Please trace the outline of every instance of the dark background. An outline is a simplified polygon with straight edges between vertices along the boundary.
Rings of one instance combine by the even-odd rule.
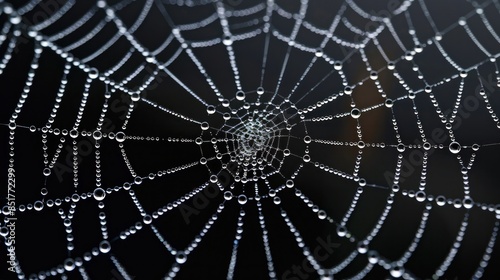
[[[262,201],[271,250],[278,279],[295,265],[301,265],[304,259],[302,252],[280,215],[280,207],[285,210],[309,247],[313,249],[329,238],[339,245],[322,265],[329,267],[338,263],[356,249],[356,243],[337,236],[335,224],[322,220],[287,188],[279,194],[282,202],[279,208],[268,199]],[[108,194],[104,202],[113,254],[135,279],[161,279],[175,261],[147,226],[125,240],[115,238],[142,218],[125,190]],[[22,268],[27,276],[59,266],[67,257],[64,227],[55,207],[46,207],[41,211],[17,212],[16,252]],[[44,186],[50,191],[44,200],[64,197],[73,194],[71,171],[58,178],[55,172],[44,181],[41,132],[32,133],[19,127],[15,138],[16,203],[26,205],[42,198],[40,191]],[[227,274],[240,206],[233,200],[226,203],[223,212],[177,274],[178,279],[224,279]],[[398,153],[392,146],[384,149],[364,148],[360,176],[382,188],[366,187],[347,225],[350,232],[359,240],[370,233],[382,213],[392,184],[383,176],[389,171],[394,172]],[[429,278],[444,260],[454,241],[466,210],[448,205],[439,208],[434,202],[427,227],[419,245],[405,267],[419,278]],[[260,80],[265,35],[233,42],[243,89],[251,99],[260,85],[266,90],[264,98],[270,98],[277,86],[288,45],[272,36],[262,85]],[[384,225],[369,247],[390,260],[399,259],[414,238],[425,204],[398,193]],[[358,187],[357,183],[306,165],[294,182],[296,186],[335,221],[341,221]],[[426,3],[439,30],[446,30],[441,43],[453,60],[467,68],[487,60],[463,30],[456,26],[458,19],[474,10],[472,3],[451,0]],[[56,95],[65,61],[49,49],[44,49],[31,91],[17,121],[17,126],[45,126]],[[127,140],[124,147],[135,171],[141,176],[200,160],[200,149],[192,143],[151,142]],[[0,123],[7,124],[21,94],[33,54],[34,41],[26,36],[26,27],[36,23],[44,6],[39,5],[23,16],[23,34],[0,80],[2,91]],[[131,187],[148,214],[172,202],[208,180],[210,173],[204,168],[197,166]],[[496,220],[494,214],[474,206],[469,212],[469,224],[459,251],[443,279],[469,279],[478,266]],[[243,237],[240,243],[234,279],[268,279],[262,235],[254,200],[242,207],[246,212]],[[139,101],[130,118],[126,135],[195,138],[202,134],[199,126],[176,118]],[[223,200],[220,193],[186,223],[179,209],[170,211],[152,223],[175,249],[185,248],[201,230]],[[498,175],[498,145],[480,148],[469,174],[472,199],[493,207],[499,202]],[[463,183],[457,158],[446,150],[435,149],[429,158],[426,193],[453,198],[463,198]],[[198,120],[207,119],[206,108],[167,75],[161,73],[142,96],[176,112]],[[73,227],[75,249],[70,257],[77,257],[97,246],[101,239],[97,202],[92,198],[77,203]],[[299,99],[332,70],[332,66],[320,59],[301,83],[291,99],[301,109],[344,89],[342,81],[335,72],[299,103]],[[224,97],[232,100],[236,90],[226,48],[219,43],[213,46],[193,50]],[[482,102],[453,131],[462,145],[499,143],[500,134]],[[124,162],[116,142],[105,139],[101,141],[102,175],[103,189],[134,181]],[[382,107],[361,115],[360,122],[365,143],[397,144],[389,109]],[[73,66],[64,97],[53,127],[70,129],[74,123],[82,95],[86,74]],[[190,58],[184,52],[167,68],[195,93],[211,104],[218,104],[214,94]],[[310,148],[312,159],[352,174],[358,147],[330,146],[313,143]],[[306,124],[311,138],[348,142],[357,141],[355,122],[351,117],[332,121]],[[150,49],[158,47],[172,31],[155,3],[144,22],[134,34],[140,43]],[[433,45],[413,59],[431,85],[457,73]],[[369,76],[358,52],[331,42],[324,49],[325,55],[344,62],[343,69],[351,85]],[[289,60],[278,94],[285,97],[292,90],[315,54],[291,47]],[[404,99],[393,106],[403,143],[412,144],[420,138],[410,100]],[[196,23],[215,12],[214,4],[195,5],[191,8],[174,4],[164,4],[174,24]],[[104,100],[105,85],[99,81],[93,81],[80,130],[94,131]],[[310,2],[305,21],[327,30],[342,3],[319,0]],[[123,124],[131,98],[118,90],[109,100],[110,108],[106,116],[108,129],[117,133]],[[88,64],[104,72],[122,58],[132,46],[122,36],[113,46]],[[109,257],[101,254],[84,265],[90,279],[121,279]],[[95,189],[95,157],[81,151],[78,193],[91,192]],[[426,134],[436,129],[444,129],[428,97],[421,92],[415,99]],[[41,33],[51,35],[70,25],[94,5],[94,1],[78,1],[71,10]],[[115,25],[109,22],[98,35],[71,53],[82,59],[95,51],[117,32]],[[358,107],[363,108],[384,102],[372,81],[354,90],[353,97]],[[409,10],[418,37],[424,42],[435,34],[416,1]],[[476,15],[467,20],[475,35],[490,52],[497,54],[500,48]],[[181,33],[189,41],[203,41],[223,36],[217,19],[213,24]],[[460,79],[435,88],[435,95],[444,110],[453,108]],[[388,97],[394,99],[408,94],[386,68],[378,75]],[[59,46],[69,45],[88,33],[106,15],[100,10],[94,17],[66,38],[55,42]],[[144,5],[143,1],[124,1],[127,5],[116,13],[128,27],[133,24]],[[410,62],[401,61],[397,63],[397,71],[413,89],[424,88]],[[350,99],[343,97],[316,111],[311,116],[333,115],[350,111]],[[404,54],[388,31],[376,37],[389,58],[396,60]],[[8,146],[8,127],[1,124],[0,129],[2,182],[7,182]],[[146,61],[137,52],[110,78],[120,81]],[[393,9],[393,1],[359,1],[358,6],[376,16]],[[394,16],[391,22],[406,47],[414,48],[404,15]],[[239,24],[250,20],[259,20],[264,15],[262,11],[249,17],[229,19],[231,33],[240,34],[256,29]],[[274,12],[270,28],[288,37],[295,21],[286,19]],[[353,276],[367,264],[366,255],[360,255],[335,277],[344,279]],[[296,42],[315,48],[324,38],[301,27]],[[364,50],[373,68],[382,69],[386,64],[376,47],[370,42]],[[373,26],[348,7],[343,16],[364,32]],[[484,12],[495,30],[500,30],[499,11],[493,4],[484,1]],[[464,97],[476,95],[479,83],[476,71],[471,71],[465,81]],[[415,171],[400,183],[402,189],[417,190],[422,166],[415,166]],[[483,279],[497,279],[499,255],[494,249]],[[296,169],[301,161],[290,156],[280,170],[287,179]],[[477,69],[486,80],[496,81],[494,63],[485,63]],[[360,40],[341,23],[334,35],[354,43]],[[500,101],[498,87],[485,86],[494,110],[498,111]],[[180,47],[175,39],[157,58],[166,62]],[[239,10],[255,5],[256,1],[225,2],[227,10]],[[143,83],[151,73],[145,69],[127,85],[132,89]],[[300,1],[276,1],[286,11],[297,13]],[[367,279],[382,279],[390,275],[385,269],[375,266]],[[301,142],[292,140],[291,152],[303,156],[304,147]],[[5,270],[5,255],[1,253],[2,280],[15,276]],[[58,137],[49,136],[49,159],[56,148]],[[76,141],[89,148],[94,140],[80,136]],[[305,130],[296,128],[289,133],[301,140]],[[472,149],[463,149],[461,156],[468,163]],[[69,279],[81,279],[78,270],[66,273]],[[66,165],[66,148],[58,160]],[[314,272],[301,279],[317,279],[318,275]],[[274,188],[285,181],[281,178],[276,178]],[[8,18],[3,14],[0,21],[3,25]],[[3,54],[6,48],[5,42],[0,48]],[[192,200],[184,205],[195,207]],[[108,1],[110,7],[119,1]],[[242,106],[234,100],[231,106]],[[403,153],[407,159],[411,149]]]

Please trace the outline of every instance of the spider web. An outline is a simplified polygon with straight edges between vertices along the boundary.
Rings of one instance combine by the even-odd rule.
[[[304,1],[79,1],[33,0],[22,3],[1,1],[0,76],[2,87],[1,117],[3,204],[0,234],[5,240],[3,263],[7,263],[2,279],[170,279],[224,279],[379,279],[386,277],[410,279],[467,277],[493,279],[498,277],[492,265],[499,260],[495,245],[500,216],[497,165],[500,123],[498,117],[500,76],[497,59],[500,55],[499,1],[390,1],[383,3]]]

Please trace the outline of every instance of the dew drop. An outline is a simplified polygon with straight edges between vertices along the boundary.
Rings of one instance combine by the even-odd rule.
[[[216,183],[217,181],[218,180],[217,175],[211,175],[209,179],[211,183]]]
[[[370,79],[375,80],[378,78],[378,73],[375,71],[371,71],[370,75]]]
[[[364,141],[358,141],[358,144],[357,145],[359,149],[361,149],[365,148],[366,145]]]
[[[120,131],[121,132],[117,132],[115,136],[116,141],[120,143],[125,141],[126,135],[125,137],[125,133]]]
[[[419,191],[415,194],[416,199],[418,202],[422,202],[425,201],[426,197],[426,196],[425,192],[421,191]]]
[[[75,138],[77,138],[79,133],[78,132],[76,129],[72,129],[69,134],[70,134],[70,137],[74,139]]]
[[[34,205],[34,209],[37,211],[41,211],[43,209],[44,205],[42,201],[39,200],[35,202]]]
[[[140,94],[138,93],[132,93],[131,96],[131,100],[134,102],[136,102],[140,100]]]
[[[281,199],[277,196],[273,198],[273,201],[275,205],[279,205],[281,203]]]
[[[415,52],[417,53],[421,53],[423,50],[423,46],[419,44],[415,46]]]
[[[357,108],[353,108],[351,111],[351,117],[355,119],[358,119],[361,115],[361,111]]]
[[[201,123],[201,129],[204,130],[208,130],[209,129],[209,125],[208,122],[205,122]]]
[[[368,249],[368,245],[365,242],[361,241],[360,241],[357,246],[357,249],[360,254],[364,254],[367,253]]]
[[[347,232],[347,229],[343,226],[338,226],[336,230],[339,237],[343,237],[346,236]]]
[[[9,20],[10,20],[11,23],[15,25],[19,24],[22,20],[22,18],[18,15],[16,14],[15,16],[11,16]]]
[[[401,143],[397,145],[397,148],[398,152],[402,153],[403,152],[404,152],[406,148],[404,144]]]
[[[137,185],[138,185],[142,184],[143,180],[142,177],[138,176],[137,175],[134,179],[134,183]]]
[[[391,99],[386,99],[385,104],[386,107],[388,108],[392,108],[394,104],[393,100]]]
[[[224,194],[224,199],[227,200],[231,200],[232,198],[232,193],[229,191],[225,191]]]
[[[257,94],[262,95],[264,92],[264,88],[262,87],[258,87],[257,90]]]
[[[450,152],[454,154],[458,154],[459,153],[461,149],[461,145],[457,142],[454,141],[449,144],[449,148]]]
[[[98,201],[102,201],[105,198],[106,194],[105,190],[101,188],[96,188],[93,193],[94,199]]]
[[[180,251],[182,252],[178,252],[176,256],[176,262],[179,264],[184,264],[187,260],[187,256],[184,251]]]
[[[99,246],[99,250],[100,252],[105,254],[106,253],[110,252],[111,248],[111,246],[109,242],[110,241],[104,240],[100,242]]]
[[[98,78],[99,74],[99,71],[95,68],[91,68],[88,74],[89,74],[89,78],[91,79],[95,79]]]
[[[407,61],[411,61],[413,58],[413,56],[411,52],[410,51],[406,52],[405,57],[405,58]]]
[[[474,203],[472,199],[467,197],[468,198],[464,198],[462,202],[464,207],[464,208],[469,209],[473,207]]]
[[[93,132],[93,138],[96,140],[100,140],[102,137],[102,132],[98,130],[97,130]]]
[[[446,199],[445,197],[440,195],[441,196],[436,197],[436,201],[435,199],[437,205],[440,206],[444,206],[446,203]]]
[[[71,258],[69,258],[64,261],[64,268],[66,271],[70,271],[74,270],[75,266],[74,260]]]
[[[236,99],[240,101],[244,100],[245,98],[245,93],[242,91],[238,91],[236,94]]]
[[[199,164],[205,165],[207,163],[207,159],[205,157],[201,157],[199,161],[201,163]]]
[[[288,188],[292,188],[294,185],[294,181],[289,179],[289,180],[286,181],[286,187]]]
[[[246,204],[247,203],[247,199],[246,195],[242,194],[238,196],[238,203],[242,205]]]
[[[352,92],[353,91],[351,87],[348,86],[344,88],[344,93],[348,95],[350,95]]]
[[[323,55],[323,50],[321,49],[317,49],[315,52],[315,56],[318,57],[322,57]]]
[[[208,107],[207,105],[207,113],[210,114],[210,115],[215,113],[215,111],[216,111],[214,106],[213,105],[209,105]]]
[[[43,175],[46,176],[50,176],[51,172],[51,169],[49,168],[44,168],[43,171]]]
[[[323,210],[319,210],[317,214],[318,214],[318,218],[322,220],[324,220],[326,217],[327,216],[325,211]]]
[[[231,46],[233,43],[233,41],[231,37],[228,36],[223,39],[223,44],[227,46]]]
[[[147,224],[151,224],[152,220],[153,220],[151,216],[149,215],[145,215],[143,218],[143,220],[144,224],[149,225]]]
[[[306,153],[303,157],[303,161],[306,162],[310,162],[311,159],[309,155],[307,154]]]
[[[71,200],[74,202],[78,202],[80,199],[80,195],[79,195],[75,193],[76,194],[74,194],[71,196]]]
[[[398,265],[393,265],[390,271],[391,276],[396,277],[394,278],[399,278],[403,275],[404,271],[404,268]]]
[[[270,189],[269,192],[269,196],[271,197],[275,197],[276,195],[276,191],[274,189]]]
[[[375,264],[378,263],[379,257],[378,253],[375,251],[369,251],[367,255],[368,256],[368,260],[371,264]]]
[[[431,149],[431,144],[429,142],[425,142],[424,144],[423,142],[423,146],[424,150],[428,151],[429,150]]]

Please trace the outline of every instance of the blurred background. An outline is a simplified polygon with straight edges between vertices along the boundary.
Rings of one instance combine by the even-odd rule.
[[[171,32],[174,27],[181,27],[181,35],[229,105],[243,113],[243,103],[235,98],[238,80],[252,108],[264,109],[256,104],[259,86],[266,90],[259,101],[292,104],[301,110],[335,95],[339,97],[305,116],[311,118],[348,113],[346,117],[320,122],[306,122],[287,113],[272,116],[274,123],[284,119],[297,126],[283,132],[288,143],[268,144],[278,149],[268,171],[279,170],[279,175],[269,176],[270,188],[277,188],[294,176],[294,188],[280,191],[281,204],[277,205],[268,197],[261,200],[276,279],[320,279],[316,271],[309,268],[302,251],[280,213],[283,208],[307,246],[328,253],[318,261],[325,268],[336,266],[357,250],[357,241],[365,238],[378,224],[390,194],[398,159],[397,140],[393,124],[396,119],[401,142],[406,145],[399,184],[401,190],[395,194],[391,210],[369,247],[390,262],[402,257],[415,237],[427,202],[419,202],[402,191],[415,193],[424,179],[426,196],[464,199],[464,182],[459,161],[447,148],[451,141],[425,88],[428,83],[444,115],[450,116],[458,96],[461,80],[450,59],[467,71],[453,133],[462,147],[459,155],[467,166],[473,153],[473,166],[468,170],[470,194],[475,204],[470,210],[450,204],[440,207],[434,201],[421,240],[404,267],[417,279],[430,279],[449,254],[466,214],[468,223],[459,250],[441,279],[471,279],[483,260],[496,220],[494,211],[500,200],[498,165],[500,132],[479,92],[482,82],[493,112],[499,111],[498,66],[481,50],[481,46],[497,58],[500,48],[494,34],[500,33],[498,1],[413,1],[407,11],[399,13],[404,1],[308,1],[306,11],[301,13],[301,1],[277,1],[266,28],[266,2],[229,0],[218,4],[200,1],[105,1],[127,29],[134,28],[133,37],[150,52],[167,42],[167,47],[155,54],[158,62],[171,62],[163,73],[139,53],[125,36],[120,36],[113,17],[92,1],[43,0],[3,2],[0,23],[3,27],[0,52],[4,58],[16,29],[22,32],[1,75],[0,148],[1,182],[7,182],[9,159],[9,122],[23,91],[37,42],[27,34],[35,27],[47,40],[103,74],[121,62],[107,77],[131,91],[140,91],[141,100],[134,102],[127,90],[115,90],[107,100],[108,85],[96,78],[91,84],[79,131],[95,131],[106,98],[109,106],[104,119],[103,132],[124,132],[129,138],[123,143],[129,165],[142,177],[216,155],[212,145],[168,141],[169,137],[211,140],[196,123],[187,121],[147,104],[146,99],[176,113],[226,129],[220,114],[224,109],[198,66]],[[123,241],[119,235],[144,219],[123,185],[128,182],[146,213],[152,213],[199,187],[231,160],[226,156],[207,167],[198,165],[136,184],[116,140],[103,138],[99,143],[102,188],[122,188],[106,195],[104,211],[92,197],[78,200],[72,225],[74,249],[68,253],[65,228],[57,209],[68,211],[70,204],[16,212],[16,254],[26,278],[33,279],[62,264],[69,257],[79,257],[97,247],[102,238],[98,212],[105,211],[111,251],[83,263],[89,279],[125,279],[109,256],[114,256],[133,279],[162,279],[176,261],[147,224]],[[31,88],[16,123],[15,142],[16,205],[28,207],[35,202],[62,199],[75,194],[71,137],[67,137],[51,176],[44,176],[42,131],[53,108],[66,61],[58,52],[44,46]],[[226,279],[230,263],[240,209],[246,211],[233,279],[269,279],[262,229],[255,200],[251,197],[243,207],[233,199],[227,202],[217,219],[176,275],[176,279]],[[191,244],[224,200],[222,191],[212,196],[201,192],[152,222],[170,246],[180,250]],[[67,76],[66,90],[52,128],[72,130],[83,95],[88,73],[74,66]],[[359,181],[332,174],[303,161],[305,136],[342,143],[330,146],[313,141],[308,147],[311,160],[353,175],[359,151],[362,150],[358,176],[367,181],[346,226],[353,239],[337,236],[337,224],[344,218],[360,186]],[[77,138],[79,168],[77,194],[92,193],[96,187],[95,140],[91,136]],[[335,280],[354,277],[368,265],[367,254],[359,254],[334,276]],[[235,77],[216,6],[225,7],[239,78]],[[429,141],[437,146],[428,151],[426,171],[422,174],[423,149],[414,106]],[[498,279],[496,268],[500,257],[494,246],[482,279]],[[322,220],[295,192],[297,188],[334,221]],[[365,279],[391,279],[390,271],[376,264]],[[20,24],[11,26],[8,6],[25,11]],[[7,271],[5,246],[1,246],[2,279],[17,279],[16,275]],[[385,147],[356,147],[358,121],[364,143],[384,143]],[[60,137],[49,133],[47,140],[49,159],[54,154]],[[253,192],[253,184],[234,183],[233,195]],[[367,63],[378,72],[378,81],[386,96],[381,95],[367,68]],[[357,108],[379,107],[362,112],[358,120],[350,117],[353,101]],[[217,108],[218,113],[209,117],[206,108],[190,92]],[[77,269],[63,273],[68,279],[86,279]],[[332,34],[311,31],[328,29],[338,17],[339,24]],[[321,50],[323,57],[318,58],[315,50],[326,37],[332,37]],[[356,85],[351,96],[339,95],[346,87]],[[266,197],[267,186],[259,179],[258,191]],[[344,46],[335,40],[365,45],[360,48]],[[423,52],[417,52],[412,33],[420,40]],[[390,23],[379,33],[383,17],[390,17]],[[131,137],[159,137],[160,141],[137,140]],[[294,47],[287,43],[298,25]],[[389,70],[384,55],[395,64],[395,70]],[[387,97],[395,101],[392,108],[383,105]],[[465,19],[473,37],[458,22]],[[436,30],[441,34],[440,50],[436,45]],[[341,63],[341,72],[325,59]],[[415,99],[408,98],[408,87],[417,93]],[[284,157],[283,148],[289,148],[293,156]],[[2,197],[7,197],[7,185],[2,183]],[[481,14],[488,18],[491,32],[482,20]],[[56,18],[55,22],[44,28],[44,21]],[[239,120],[230,120],[227,125],[238,126]],[[216,132],[213,137],[223,140],[226,136]],[[63,39],[53,35],[68,30]],[[153,75],[153,80],[144,88],[139,88]],[[474,143],[481,147],[475,152],[471,148]],[[377,35],[363,43],[370,33]],[[39,129],[30,133],[30,125]],[[413,59],[403,59],[409,52]],[[303,165],[297,176],[292,175]],[[47,279],[64,277],[60,274]]]

